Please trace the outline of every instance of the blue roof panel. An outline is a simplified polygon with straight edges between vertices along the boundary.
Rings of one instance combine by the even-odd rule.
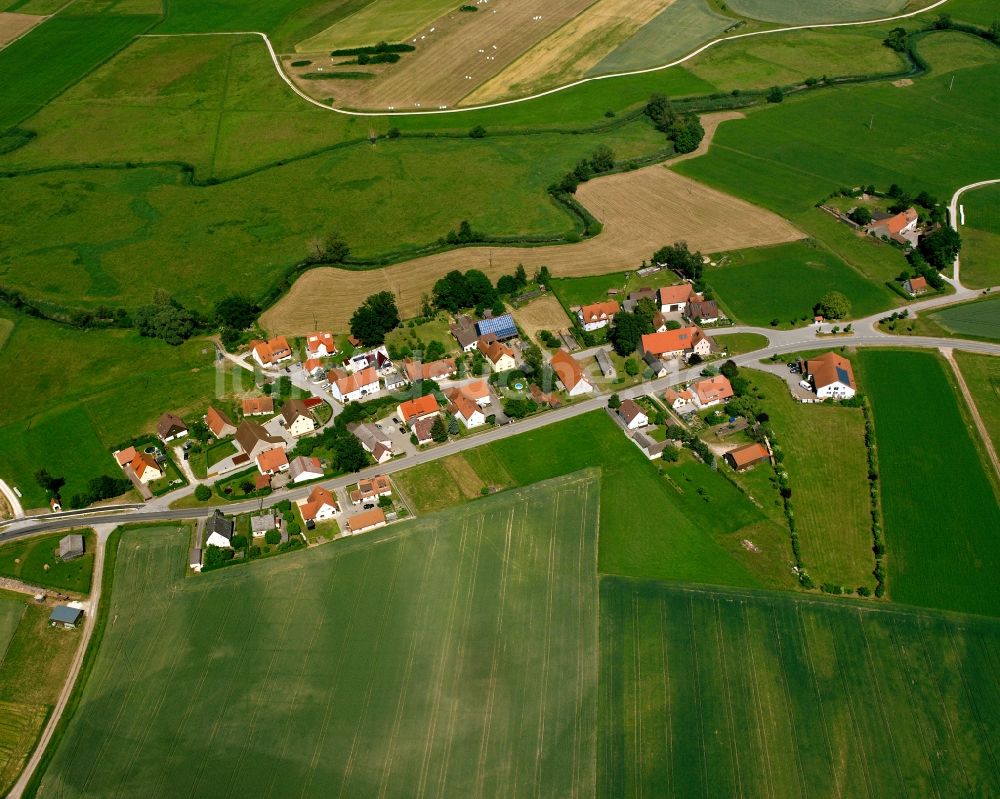
[[[851,382],[847,372],[844,368],[837,366],[836,371],[837,375],[840,382],[848,386],[851,386]]]
[[[499,316],[486,319],[476,323],[476,328],[479,335],[493,334],[500,338],[509,338],[517,336],[517,329],[511,314],[504,314]]]

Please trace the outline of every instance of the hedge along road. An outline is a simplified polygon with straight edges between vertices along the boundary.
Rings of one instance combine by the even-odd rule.
[[[264,42],[277,73],[293,92],[308,103],[324,110],[350,116],[373,117],[395,117],[461,113],[496,108],[531,101],[594,81],[624,77],[661,71],[684,63],[716,45],[745,38],[810,29],[852,27],[880,24],[909,18],[928,12],[945,4],[950,0],[937,0],[928,6],[899,15],[863,21],[836,23],[822,23],[792,26],[744,33],[712,40],[683,57],[659,66],[582,78],[569,83],[524,97],[459,108],[442,108],[426,110],[394,111],[365,111],[344,109],[322,103],[299,89],[281,67],[280,60],[267,34],[259,31],[238,31],[203,33],[163,34],[144,34],[139,38],[163,38],[181,36],[251,35],[260,37]]]

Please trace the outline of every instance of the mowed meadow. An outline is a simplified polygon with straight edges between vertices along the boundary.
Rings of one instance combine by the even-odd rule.
[[[596,770],[597,608],[596,559],[598,488],[592,477],[578,474],[345,541],[257,564],[185,579],[188,532],[169,527],[136,529],[122,534],[104,639],[75,713],[38,788],[38,796],[107,796],[109,792],[155,795],[178,792],[212,796],[228,793],[316,796],[502,796],[533,788],[548,796],[591,796]]]
[[[897,602],[1000,616],[1000,589],[994,576],[1000,564],[996,533],[1000,528],[1000,504],[989,464],[983,459],[972,437],[979,434],[967,419],[963,398],[958,393],[947,365],[936,353],[907,351],[861,350],[854,358],[855,369],[873,408],[887,551],[889,593]]]
[[[1000,695],[994,675],[1000,651],[1000,622],[846,601],[835,602],[774,594],[701,589],[604,577],[601,582],[601,722],[598,797],[782,796],[789,797],[991,796],[1000,791],[1000,774],[991,744],[1000,730]]]

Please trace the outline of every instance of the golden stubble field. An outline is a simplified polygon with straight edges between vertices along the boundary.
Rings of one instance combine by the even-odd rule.
[[[301,334],[313,329],[317,321],[321,328],[346,331],[351,314],[364,297],[381,290],[394,291],[403,317],[417,315],[423,295],[430,293],[436,279],[453,269],[481,269],[493,280],[523,264],[529,274],[543,264],[557,277],[587,276],[635,268],[662,245],[684,240],[693,249],[708,253],[776,244],[804,238],[804,234],[780,216],[679,175],[664,166],[658,165],[593,180],[578,187],[577,198],[605,224],[602,234],[576,244],[529,247],[469,247],[426,256],[379,269],[354,271],[322,266],[304,273],[281,300],[262,315],[262,325],[273,333]],[[742,116],[732,111],[703,116],[706,135],[699,150],[686,157],[694,157],[705,151],[718,124]]]
[[[18,38],[46,19],[46,16],[9,12],[0,12],[0,48],[4,46]]]

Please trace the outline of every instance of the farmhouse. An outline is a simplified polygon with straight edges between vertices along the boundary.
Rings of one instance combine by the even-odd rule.
[[[282,447],[286,444],[283,438],[271,435],[264,427],[257,423],[244,420],[237,429],[235,442],[241,451],[246,454],[249,459],[255,459],[261,454],[276,447]]]
[[[286,361],[291,359],[292,353],[285,336],[278,336],[267,341],[257,340],[250,341],[251,353],[253,358],[262,368]]]
[[[658,291],[658,297],[660,305],[660,310],[662,313],[683,312],[694,294],[693,287],[688,282],[673,286],[661,287]]]
[[[372,478],[359,480],[358,484],[358,488],[350,492],[350,497],[352,504],[359,505],[367,502],[376,501],[381,497],[387,497],[391,496],[392,491],[390,479],[387,475],[379,475]]]
[[[218,439],[223,439],[236,433],[236,427],[227,415],[213,407],[209,407],[205,417],[205,422],[214,437]]]
[[[664,393],[664,398],[670,408],[676,412],[682,414],[687,414],[695,412],[697,408],[694,401],[694,392],[688,389],[679,390],[669,389]]]
[[[877,238],[888,238],[907,246],[916,246],[919,240],[919,236],[917,232],[918,216],[917,211],[912,207],[894,215],[878,214],[868,227],[866,232]]]
[[[299,507],[303,520],[307,523],[332,519],[340,510],[335,497],[330,491],[320,486],[315,486],[306,499],[298,501]]]
[[[263,475],[272,476],[280,472],[288,471],[290,467],[284,447],[278,447],[261,453],[256,459],[259,472]]]
[[[153,456],[147,453],[137,453],[129,465],[139,481],[143,484],[147,484],[156,480],[161,479],[165,474]]]
[[[397,406],[397,413],[403,424],[412,425],[418,420],[437,417],[439,406],[436,398],[432,393],[417,398],[409,400]]]
[[[724,458],[731,467],[738,471],[742,471],[751,467],[761,462],[769,461],[770,457],[768,450],[762,444],[754,442],[749,444],[738,447],[725,453]]]
[[[49,622],[52,627],[76,628],[84,613],[82,608],[63,605],[56,605],[50,613]]]
[[[604,378],[609,379],[614,379],[617,374],[615,367],[608,354],[604,349],[598,349],[595,355],[595,358]]]
[[[375,508],[370,510],[362,512],[351,517],[347,521],[347,526],[349,534],[359,534],[380,527],[385,526],[386,522],[385,515],[382,509]]]
[[[578,312],[578,318],[585,331],[594,331],[607,326],[621,309],[617,301],[606,301],[583,306]]]
[[[712,350],[711,339],[697,326],[690,326],[658,333],[646,334],[641,337],[641,349],[644,356],[649,355],[662,359],[666,358],[670,359],[682,356],[688,357],[694,354],[704,357],[708,356]]]
[[[64,561],[72,560],[83,556],[85,548],[84,537],[80,534],[70,534],[65,536],[60,540],[58,550],[60,559]]]
[[[925,277],[920,276],[907,279],[903,284],[904,290],[911,296],[918,296],[924,294],[928,291],[928,285]]]
[[[332,356],[337,352],[337,350],[332,333],[328,332],[316,332],[308,335],[306,339],[306,350],[308,358],[320,358]]]
[[[291,461],[289,465],[290,478],[293,483],[299,483],[320,478],[324,474],[320,460],[316,457],[298,456]]]
[[[719,321],[720,313],[716,302],[712,300],[696,299],[692,299],[688,304],[685,314],[688,320],[693,323],[702,324],[711,324]]]
[[[733,390],[729,380],[722,374],[701,380],[692,385],[694,403],[701,409],[712,407],[721,404],[734,396]]]
[[[174,414],[167,412],[160,417],[157,423],[157,431],[160,438],[166,443],[178,438],[188,435],[188,428],[181,418]]]
[[[285,428],[291,436],[298,437],[314,431],[317,426],[316,419],[302,400],[298,399],[289,399],[282,406],[281,414]]]
[[[404,371],[411,382],[422,380],[437,380],[452,377],[456,371],[456,363],[454,359],[448,358],[424,363],[407,358],[403,363]]]
[[[377,463],[381,464],[391,459],[392,455],[392,444],[391,437],[374,424],[353,422],[347,425],[347,429],[358,439],[364,449],[371,454]]]
[[[231,547],[231,540],[233,536],[235,524],[234,521],[225,517],[220,510],[216,509],[206,522],[204,533],[205,537],[204,542],[206,546],[214,546],[222,548],[227,548]]]
[[[253,397],[243,399],[242,404],[242,411],[244,416],[250,416],[269,415],[273,413],[274,409],[274,403],[272,397]]]
[[[849,361],[833,352],[828,352],[820,356],[800,363],[801,372],[812,385],[817,397],[821,399],[848,399],[854,397],[856,393],[856,385],[852,367]]]
[[[517,337],[518,333],[516,325],[511,314],[506,313],[499,316],[486,318],[476,323],[476,330],[480,337],[491,335],[502,341]]]
[[[571,397],[577,396],[594,391],[594,385],[587,379],[579,362],[571,356],[564,350],[560,349],[555,352],[551,358],[550,365],[557,377],[564,387],[567,393]]]
[[[470,352],[476,349],[479,334],[474,323],[471,318],[465,315],[460,315],[455,318],[455,322],[450,325],[450,330],[463,352]]]
[[[379,376],[375,368],[368,367],[347,375],[337,370],[333,370],[327,374],[331,383],[331,393],[335,399],[343,403],[360,400],[364,397],[378,392],[380,388]]]
[[[508,371],[517,368],[513,350],[502,343],[493,334],[480,336],[477,345],[479,350],[489,362],[494,372]]]
[[[477,403],[457,391],[450,396],[451,402],[447,411],[468,429],[472,429],[486,424],[485,414]]]
[[[648,426],[649,422],[648,416],[642,408],[634,401],[630,399],[625,399],[621,404],[617,411],[619,416],[629,430],[636,430]]]

